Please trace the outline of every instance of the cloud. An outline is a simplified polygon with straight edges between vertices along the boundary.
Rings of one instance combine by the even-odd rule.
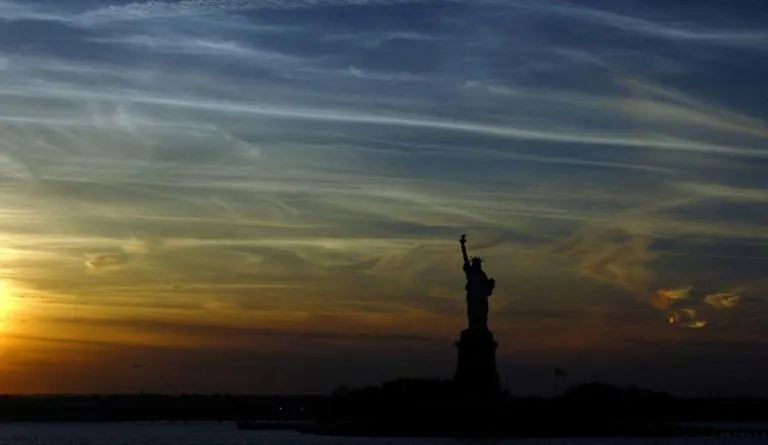
[[[660,289],[655,293],[651,303],[654,308],[661,309],[665,309],[680,300],[685,300],[689,298],[690,293],[693,287],[691,286],[672,289]]]
[[[116,269],[127,261],[128,257],[123,253],[97,253],[95,254],[86,254],[86,259],[85,264],[88,268],[101,270],[104,269]]]
[[[97,270],[113,270],[118,269],[130,262],[140,261],[163,246],[166,241],[154,238],[143,239],[139,238],[131,238],[120,248],[120,252],[87,254],[85,264],[88,269]]]
[[[669,312],[668,319],[669,324],[676,326],[697,329],[706,327],[708,324],[707,320],[700,319],[696,310],[691,308],[684,308],[670,313]]]
[[[705,302],[710,305],[716,308],[721,309],[730,309],[734,308],[738,306],[742,303],[742,297],[739,295],[731,293],[717,293],[705,296]]]
[[[692,139],[688,136],[675,136],[660,134],[642,136],[626,135],[607,130],[575,130],[571,128],[524,124],[514,121],[505,125],[436,116],[417,116],[399,109],[396,113],[383,110],[372,110],[366,102],[361,102],[351,111],[348,106],[336,108],[305,105],[275,105],[269,101],[243,101],[243,95],[233,91],[239,100],[223,99],[211,96],[172,94],[166,91],[151,91],[151,85],[162,85],[172,89],[179,81],[157,73],[154,80],[145,73],[144,87],[150,86],[150,90],[119,87],[93,89],[84,85],[74,85],[53,81],[19,85],[11,94],[31,99],[40,98],[122,104],[123,109],[130,105],[136,108],[153,108],[164,114],[170,111],[177,113],[212,113],[244,119],[258,117],[334,124],[355,124],[418,131],[436,131],[509,140],[603,146],[608,150],[615,148],[682,151],[751,158],[766,158],[768,153],[765,149],[735,144],[727,145]],[[506,153],[512,159],[590,166],[599,166],[664,172],[664,167],[604,161],[600,160]],[[247,49],[236,42],[237,51],[259,51],[256,60],[268,69],[288,69],[293,64],[297,72],[311,73],[314,68],[287,55],[266,50]],[[198,50],[218,53],[229,46],[201,44],[202,40],[187,36],[176,42],[157,36],[142,36],[142,41],[155,42],[158,48],[169,50],[188,51]],[[0,121],[61,126],[78,126],[92,123],[68,117],[46,118],[39,116],[0,116]],[[203,120],[196,124],[159,120],[140,119],[136,116],[121,114],[120,118],[131,117],[131,124],[159,128],[171,128],[177,125],[182,128],[207,128]],[[400,76],[393,74],[371,73],[372,78],[383,80]],[[347,77],[349,65],[335,71]],[[245,64],[254,62],[246,57]],[[335,70],[323,69],[327,74]],[[723,121],[715,116],[714,122]]]
[[[126,22],[157,19],[174,19],[186,17],[221,14],[232,14],[246,11],[263,10],[284,10],[341,6],[380,6],[419,3],[427,0],[181,0],[176,2],[159,0],[138,1],[124,4],[99,7],[76,13],[70,9],[59,9],[49,6],[42,8],[37,5],[6,0],[0,6],[0,16],[6,20],[26,20],[57,21],[80,26],[100,26],[115,22]]]
[[[614,216],[611,220],[586,226],[569,237],[549,248],[549,258],[570,259],[580,276],[625,289],[640,300],[657,309],[664,310],[673,309],[666,314],[669,325],[702,328],[712,324],[718,318],[706,313],[705,304],[721,308],[736,306],[741,301],[739,295],[717,294],[704,297],[693,294],[693,286],[652,290],[653,284],[659,281],[659,274],[651,265],[652,261],[664,258],[663,252],[650,250],[656,238],[649,233],[644,219],[666,208],[673,208],[682,204],[696,202],[699,198],[684,198],[680,200],[670,199],[646,206],[639,206]]]
[[[576,144],[613,146],[630,148],[661,149],[697,152],[755,158],[768,158],[768,151],[746,147],[728,146],[682,139],[675,140],[663,137],[636,139],[602,133],[572,133],[560,131],[547,131],[543,129],[492,125],[467,121],[460,121],[402,116],[391,116],[368,113],[351,113],[329,109],[284,107],[274,107],[255,104],[226,102],[213,100],[203,100],[155,97],[140,95],[122,96],[125,102],[183,109],[195,109],[232,114],[256,115],[277,118],[325,122],[333,122],[355,124],[367,124],[376,126],[439,130],[451,133],[464,133],[503,139],[571,143]],[[67,98],[73,95],[94,100],[119,100],[121,96],[108,93],[97,93],[82,91],[67,92],[50,90],[49,95],[56,97]]]
[[[694,193],[705,198],[714,199],[721,199],[731,201],[756,202],[764,202],[768,201],[768,190],[761,189],[743,188],[734,187],[715,183],[680,183],[676,186],[686,192]]]
[[[567,256],[575,259],[578,263],[578,271],[584,277],[621,287],[643,300],[648,300],[648,288],[653,281],[654,276],[647,263],[659,256],[650,250],[653,241],[649,237],[632,233],[618,227],[609,228],[588,228],[576,233],[571,237],[553,247],[550,254],[557,256]]]
[[[768,33],[759,28],[753,29],[719,29],[697,25],[685,27],[674,24],[661,23],[625,14],[621,14],[601,9],[587,7],[583,5],[570,2],[539,2],[526,0],[505,2],[503,3],[516,8],[526,8],[579,20],[588,24],[597,24],[654,37],[682,42],[701,43],[729,47],[768,48]]]
[[[16,160],[10,154],[0,153],[0,178],[6,178],[27,180],[35,178],[33,174],[25,164]]]
[[[236,41],[214,38],[205,38],[195,35],[191,35],[167,33],[158,35],[140,34],[129,35],[118,37],[104,37],[91,39],[93,42],[133,47],[155,53],[180,54],[219,57],[236,58],[244,62],[266,66],[272,64],[277,69],[284,69],[292,65],[295,70],[303,60],[283,53],[255,48]]]
[[[629,115],[662,124],[673,122],[677,125],[692,125],[702,128],[723,131],[750,137],[755,137],[764,139],[768,138],[768,131],[763,120],[726,109],[725,107],[708,104],[676,89],[651,83],[647,81],[627,76],[620,76],[616,82],[628,89],[633,95],[618,103]]]
[[[655,301],[659,303],[653,306],[659,309],[673,308],[668,314],[668,320],[671,325],[697,328],[708,326],[721,328],[736,320],[740,324],[747,322],[741,315],[736,318],[724,318],[722,311],[736,308],[742,304],[743,298],[738,294],[725,292],[710,294],[694,294],[691,287],[675,289],[663,289],[657,292]],[[719,311],[712,311],[713,307]]]
[[[76,22],[88,25],[102,25],[117,21],[126,21],[168,18],[221,13],[235,13],[243,11],[262,10],[283,10],[340,6],[372,6],[420,3],[420,0],[182,0],[175,3],[164,1],[133,2],[125,5],[104,7],[90,10],[76,17]]]
[[[587,256],[581,266],[582,273],[591,278],[619,285],[635,292],[645,289],[652,277],[651,272],[647,269],[645,264],[657,256],[649,250],[652,243],[649,239],[637,236],[631,236],[625,241],[620,241],[616,243],[610,242],[603,243],[600,251],[596,250],[592,255]]]
[[[10,0],[5,0],[0,3],[0,18],[7,21],[20,20],[38,20],[47,21],[51,20],[56,21],[64,19],[65,16],[48,10],[47,8],[42,8],[38,5],[31,4],[31,2],[18,3]]]
[[[166,244],[166,240],[155,238],[131,238],[122,248],[124,252],[135,257],[146,255],[153,252],[162,247]]]

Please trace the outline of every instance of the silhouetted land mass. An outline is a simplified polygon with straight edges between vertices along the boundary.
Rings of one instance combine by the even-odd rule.
[[[596,382],[571,386],[557,399],[538,397],[520,397],[504,392],[502,402],[504,410],[518,416],[538,416],[545,411],[556,410],[573,416],[632,419],[661,421],[744,422],[768,422],[768,399],[748,397],[686,398],[635,387],[618,387],[603,383]],[[331,397],[332,414],[340,417],[369,415],[376,416],[409,416],[416,413],[419,417],[451,409],[456,405],[453,393],[454,381],[431,379],[404,379],[400,378],[380,385],[348,390],[339,387]]]
[[[268,421],[411,421],[423,423],[434,421],[444,422],[459,413],[459,404],[454,395],[453,380],[399,378],[376,386],[349,389],[341,387],[329,395],[180,395],[176,396],[156,394],[104,395],[0,396],[0,421],[233,421],[246,419]],[[518,397],[504,392],[500,405],[500,416],[509,422],[522,423],[539,419],[566,418],[585,423],[592,421],[701,422],[768,422],[768,399],[748,397],[696,398],[682,398],[634,387],[621,388],[601,383],[589,383],[570,387],[557,399],[538,397]]]
[[[233,421],[241,419],[256,419],[270,421],[288,420],[301,421],[313,420],[329,405],[329,396],[297,395],[292,396],[274,395],[230,395],[226,394],[206,395],[186,395],[136,394],[132,395],[76,395],[22,396],[10,395],[0,396],[0,421],[51,421],[55,422],[146,421]]]
[[[475,405],[467,406],[456,394],[453,381],[408,379],[399,379],[379,385],[351,390],[340,389],[334,392],[328,410],[318,418],[319,423],[308,431],[328,434],[369,435],[497,435],[542,436],[616,435],[631,436],[708,435],[714,431],[704,429],[675,427],[669,425],[687,423],[742,422],[768,422],[768,400],[747,397],[727,398],[681,398],[635,387],[622,388],[596,382],[571,387],[560,398],[517,397],[504,392],[496,406],[486,407]]]
[[[68,395],[32,396],[0,395],[0,421],[234,421],[238,420],[346,422],[355,421],[411,421],[421,423],[442,422],[462,414],[452,380],[399,378],[379,385],[351,389],[340,387],[329,395],[173,395],[150,394],[120,395]],[[519,397],[503,392],[497,415],[505,422],[523,423],[543,419],[565,418],[584,423],[599,421],[688,422],[768,422],[768,399],[747,397],[697,398],[682,398],[634,387],[622,388],[600,383],[588,383],[570,387],[557,399],[538,397]]]

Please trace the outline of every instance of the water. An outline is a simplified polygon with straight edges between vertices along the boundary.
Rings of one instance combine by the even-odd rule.
[[[288,431],[238,431],[233,424],[210,424],[204,423],[182,424],[70,424],[18,423],[0,424],[0,445],[281,445],[462,445],[485,444],[503,445],[520,444],[553,445],[642,445],[650,444],[669,445],[739,445],[768,444],[768,439],[731,437],[716,438],[624,439],[515,439],[493,440],[437,439],[381,438],[343,438],[312,436]]]

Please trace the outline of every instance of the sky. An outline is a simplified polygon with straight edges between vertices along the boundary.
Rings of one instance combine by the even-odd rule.
[[[0,393],[206,392],[255,393],[327,393],[337,386],[377,383],[399,376],[451,378],[456,366],[455,342],[466,323],[459,236],[466,232],[470,253],[486,258],[485,269],[496,281],[489,322],[498,343],[499,370],[504,386],[516,394],[551,394],[553,367],[568,371],[567,384],[598,380],[693,395],[717,393],[768,395],[768,174],[768,90],[768,5],[761,1],[497,0],[198,0],[137,2],[0,0]]]

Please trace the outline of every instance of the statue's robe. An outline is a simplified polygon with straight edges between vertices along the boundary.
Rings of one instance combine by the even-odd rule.
[[[487,329],[487,323],[489,307],[488,302],[488,298],[492,292],[492,282],[488,278],[486,273],[480,268],[475,268],[469,263],[465,263],[464,270],[467,278],[466,291],[467,313],[470,325],[470,329]]]

